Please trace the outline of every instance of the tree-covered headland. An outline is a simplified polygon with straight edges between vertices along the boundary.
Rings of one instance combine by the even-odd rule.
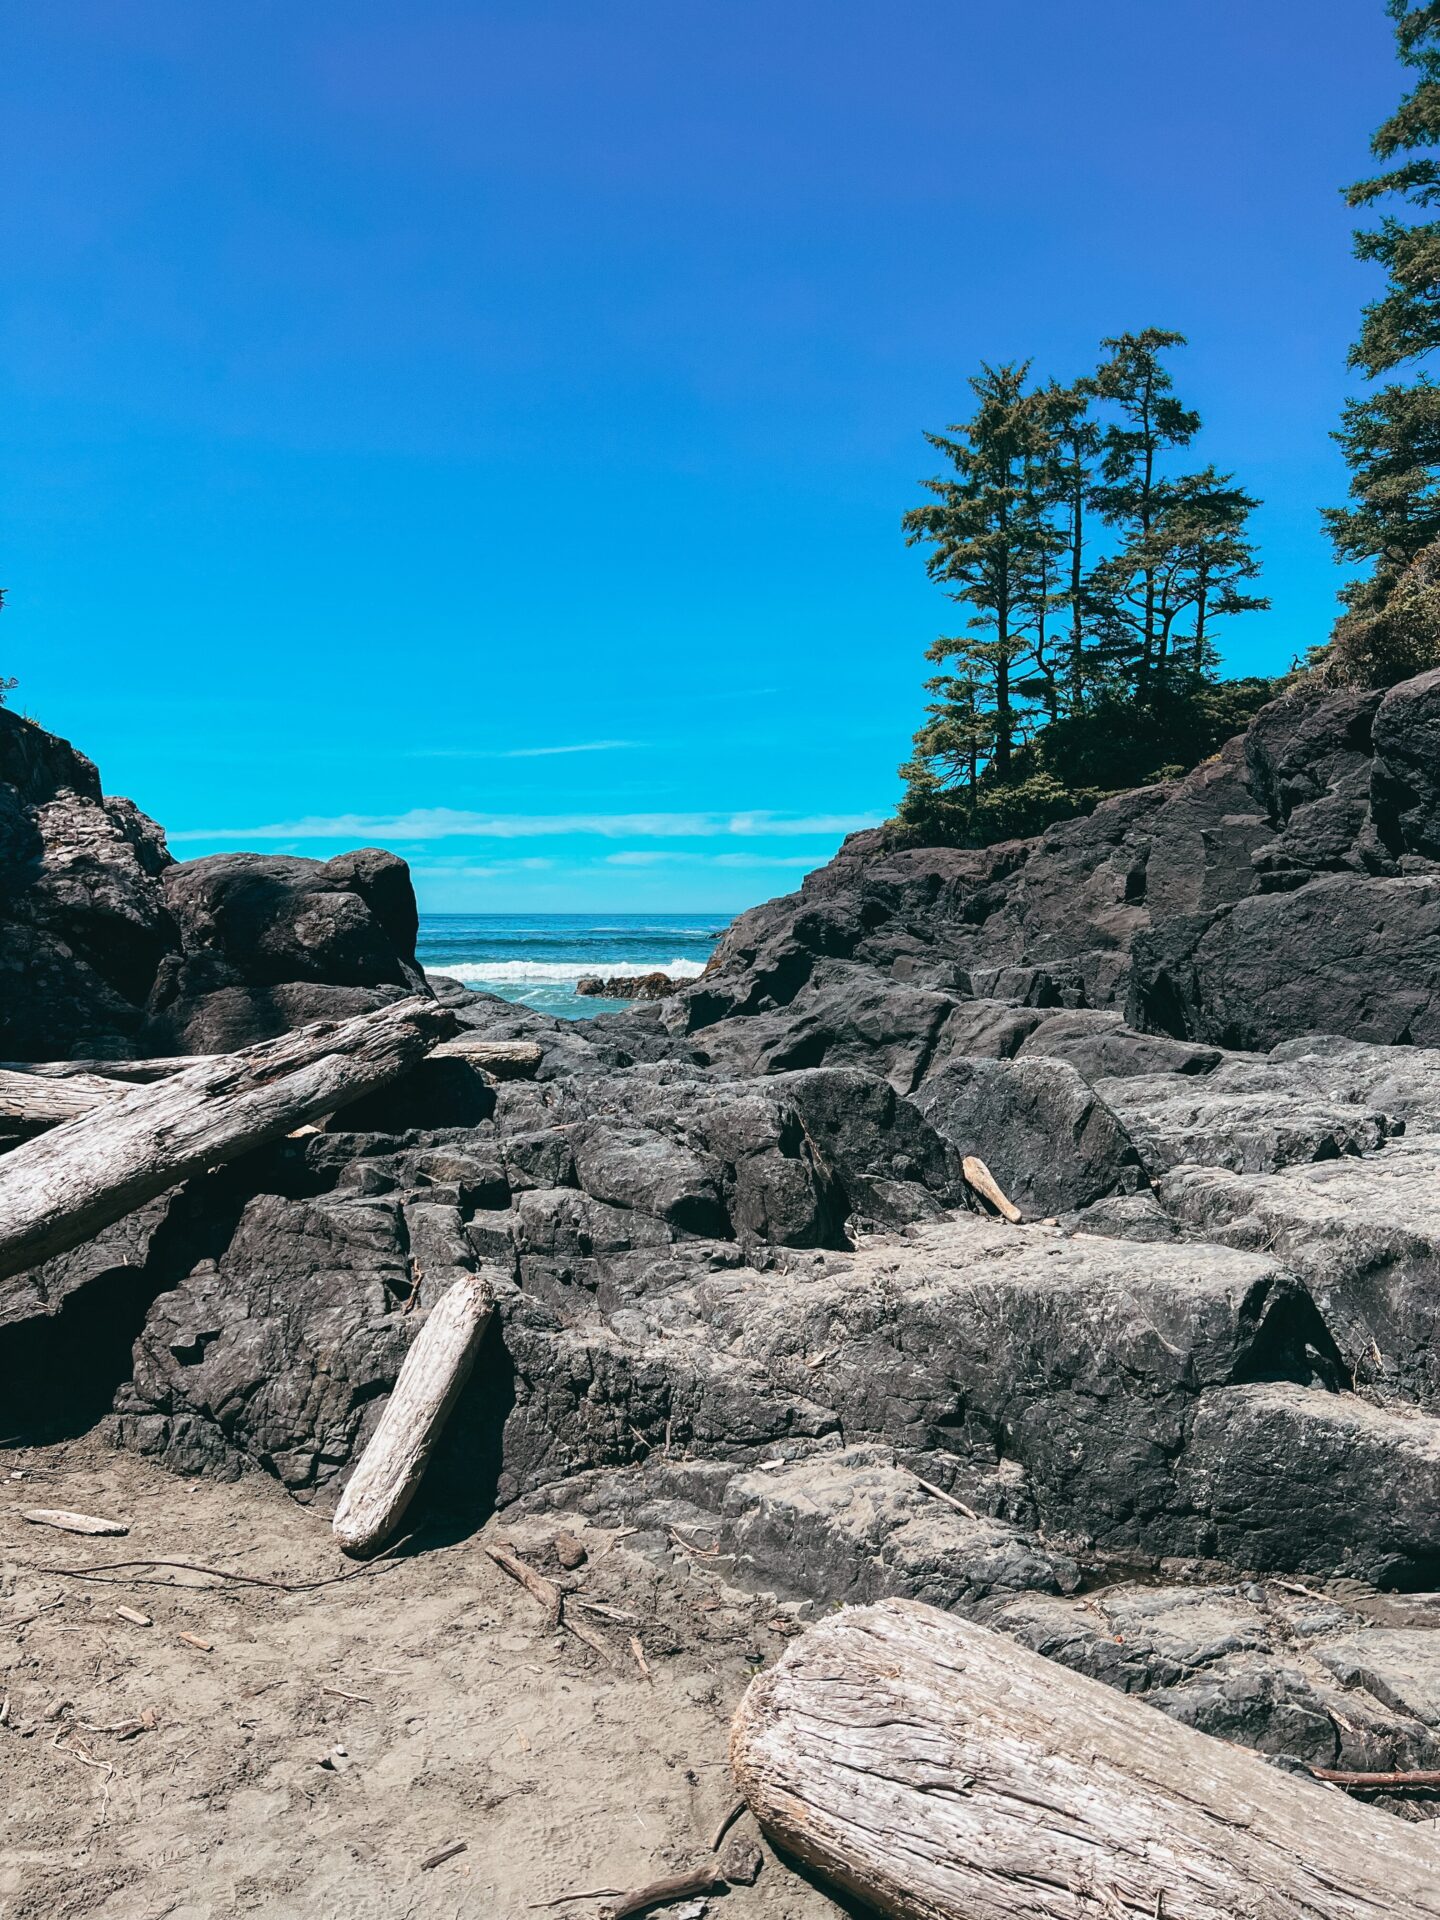
[[[957,605],[957,626],[931,645],[930,705],[905,766],[901,823],[927,838],[978,845],[1029,832],[1093,806],[1105,793],[1173,776],[1218,750],[1285,682],[1221,677],[1219,643],[1227,618],[1266,607],[1249,519],[1258,503],[1231,474],[1195,460],[1201,419],[1177,394],[1172,365],[1182,334],[1151,328],[1106,339],[1095,370],[1067,384],[1035,378],[1030,361],[984,366],[971,380],[967,416],[928,439],[943,463],[903,522],[907,541],[923,547],[927,571]],[[1386,0],[1402,62],[1419,77],[1371,142],[1383,171],[1344,190],[1348,204],[1377,214],[1355,237],[1357,256],[1384,269],[1385,288],[1366,309],[1349,362],[1373,384],[1346,404],[1336,436],[1351,474],[1348,503],[1323,512],[1338,559],[1352,569],[1332,638],[1312,651],[1304,671],[1331,684],[1387,685],[1440,663],[1440,390],[1420,365],[1440,343],[1440,162],[1429,153],[1440,145],[1440,0]]]

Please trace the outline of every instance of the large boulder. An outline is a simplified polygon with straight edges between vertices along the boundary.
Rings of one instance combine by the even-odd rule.
[[[126,801],[103,797],[95,765],[63,740],[0,707],[0,1057],[19,1059],[125,1055],[140,1050],[146,1002],[162,959],[177,943],[161,880],[172,864],[160,828]]]
[[[1391,689],[1380,702],[1373,721],[1374,758],[1370,776],[1370,798],[1377,831],[1390,852],[1440,859],[1440,668]]]
[[[306,1022],[367,1011],[425,986],[415,959],[417,916],[406,863],[374,848],[324,860],[245,854],[218,855],[173,867],[165,876],[165,902],[179,934],[179,949],[161,964],[151,996],[148,1031],[155,1051],[219,1052],[274,1035]]]

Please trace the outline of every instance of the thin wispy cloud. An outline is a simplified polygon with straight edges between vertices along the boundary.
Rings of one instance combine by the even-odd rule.
[[[407,759],[511,760],[565,756],[637,749],[642,743],[618,738],[580,743],[530,746],[505,749],[469,748],[422,748],[407,750],[398,757]]]
[[[330,840],[354,843],[387,840],[424,842],[456,838],[509,839],[591,836],[613,839],[831,837],[878,825],[883,817],[879,813],[788,815],[774,811],[533,814],[499,814],[438,807],[413,809],[393,815],[342,814],[244,826],[194,827],[169,833],[171,843]]]

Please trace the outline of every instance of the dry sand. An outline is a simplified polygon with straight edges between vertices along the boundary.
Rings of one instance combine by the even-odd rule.
[[[510,1920],[579,1890],[622,1890],[708,1862],[714,1829],[735,1798],[725,1759],[728,1721],[752,1671],[783,1647],[788,1614],[727,1587],[714,1564],[676,1547],[674,1566],[657,1566],[610,1533],[588,1532],[574,1592],[634,1618],[570,1609],[602,1635],[613,1665],[561,1630],[482,1551],[484,1538],[505,1538],[554,1576],[553,1521],[492,1522],[483,1535],[430,1540],[343,1583],[295,1594],[142,1568],[100,1584],[38,1571],[151,1555],[299,1582],[353,1570],[334,1549],[325,1517],[298,1507],[264,1476],[194,1485],[91,1440],[0,1455],[0,1700],[10,1700],[0,1739],[0,1918],[27,1920],[209,1920],[247,1912],[309,1920]],[[820,1920],[843,1910],[765,1850],[759,1879],[708,1901],[714,1920]],[[83,1538],[24,1523],[28,1507],[65,1508],[129,1521],[126,1538]],[[552,1914],[594,1920],[599,1896],[544,1908]],[[467,1850],[426,1871],[426,1858],[460,1840]],[[654,1678],[644,1678],[628,1644],[637,1635]],[[759,1838],[747,1815],[731,1832],[752,1845]],[[127,1738],[118,1730],[149,1713],[156,1723]],[[150,1627],[126,1622],[117,1605],[149,1615]],[[182,1641],[184,1631],[213,1645],[208,1653]]]

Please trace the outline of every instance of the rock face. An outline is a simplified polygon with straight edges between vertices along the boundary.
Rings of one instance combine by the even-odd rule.
[[[668,998],[677,991],[682,983],[660,969],[643,975],[606,977],[587,975],[577,981],[575,991],[582,996],[623,1000],[652,1001]]]
[[[394,856],[371,848],[326,862],[231,854],[179,865],[170,857],[161,829],[127,800],[103,797],[96,767],[63,740],[0,708],[0,1059],[37,1060],[227,1050],[317,1019],[362,1011],[424,987],[414,960],[416,916],[407,867]]]
[[[657,1003],[569,1023],[437,980],[464,1034],[406,1082],[172,1195],[66,1258],[0,1286],[0,1401],[10,1439],[108,1418],[112,1436],[188,1474],[264,1470],[325,1513],[369,1436],[423,1318],[457,1276],[485,1268],[498,1310],[421,1496],[473,1519],[496,1504],[629,1526],[645,1552],[712,1551],[736,1578],[815,1605],[909,1593],[974,1615],[1193,1724],[1295,1763],[1402,1768],[1440,1765],[1440,1163],[1440,880],[1434,675],[1384,695],[1294,695],[1187,780],[1125,796],[1034,841],[976,852],[906,848],[861,835],[800,891],[737,921],[708,974]],[[68,1051],[214,1045],[404,991],[413,981],[414,911],[402,863],[372,852],[323,863],[231,856],[178,868],[126,803],[102,801],[67,748],[34,733],[7,735],[26,856],[7,870],[6,955],[44,940],[71,999],[30,997],[32,1035],[74,1008]],[[97,903],[152,942],[131,986],[101,983]],[[1000,1222],[962,1177],[966,1155],[983,1157],[1023,1217]],[[102,893],[96,866],[132,887]]]

